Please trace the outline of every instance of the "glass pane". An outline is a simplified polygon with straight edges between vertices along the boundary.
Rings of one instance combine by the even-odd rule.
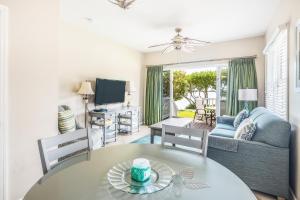
[[[163,106],[162,113],[163,111],[162,118],[165,119],[169,118],[170,112],[170,72],[169,70],[167,71],[163,71]]]
[[[170,72],[169,70],[167,71],[163,71],[163,97],[170,97]]]
[[[227,88],[228,72],[228,67],[223,67],[221,71],[221,83],[220,88],[221,86],[220,91],[220,114],[221,116],[226,114],[226,108],[227,92]]]
[[[197,105],[197,102],[201,102],[200,101],[213,111],[216,105],[216,67],[212,66],[204,66],[197,68],[187,68],[174,71],[173,78],[173,86],[174,90],[173,92],[174,104],[174,108],[176,114],[177,112],[177,117],[194,118]],[[197,119],[202,121],[206,121],[206,120],[202,112],[206,112],[202,109],[197,115]]]

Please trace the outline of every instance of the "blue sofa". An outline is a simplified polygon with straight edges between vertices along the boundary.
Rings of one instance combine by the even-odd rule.
[[[258,107],[251,112],[249,117],[256,123],[256,132],[251,141],[239,140],[234,139],[234,135],[236,130],[233,126],[234,117],[225,116],[217,118],[217,124],[215,129],[211,133],[209,137],[208,148],[208,157],[218,162],[228,168],[242,179],[251,189],[284,198],[289,199],[289,147],[290,143],[291,127],[289,123],[266,109],[262,107]]]

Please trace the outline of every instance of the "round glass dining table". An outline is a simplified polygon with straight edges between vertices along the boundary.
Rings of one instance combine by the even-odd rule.
[[[118,145],[104,148],[74,157],[59,165],[50,171],[35,184],[26,195],[24,200],[124,200],[138,199],[169,200],[175,199],[190,200],[256,200],[255,196],[245,183],[229,170],[211,159],[205,158],[198,154],[151,144],[130,144],[126,145]],[[114,188],[108,181],[107,174],[111,168],[119,163],[126,162],[137,158],[145,158],[156,162],[160,162],[168,166],[174,170],[175,174],[180,174],[185,171],[187,175],[179,181],[174,179],[169,186],[161,190],[151,194],[131,194]]]

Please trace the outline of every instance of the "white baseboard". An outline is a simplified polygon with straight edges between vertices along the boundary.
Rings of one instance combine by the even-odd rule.
[[[289,189],[291,200],[297,200],[296,195],[295,195],[293,190],[292,189],[292,188]]]

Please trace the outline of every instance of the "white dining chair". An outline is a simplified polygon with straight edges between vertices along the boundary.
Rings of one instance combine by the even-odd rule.
[[[78,129],[78,130],[71,132],[66,133],[43,139],[38,140],[38,144],[39,148],[43,171],[44,175],[49,171],[57,166],[62,162],[71,157],[90,150],[91,144],[89,133],[88,129]]]
[[[206,120],[206,116],[205,105],[204,100],[201,98],[196,98],[196,108],[194,116],[194,122],[200,115],[200,120],[204,120],[204,117]]]
[[[208,134],[208,130],[189,128],[179,127],[167,125],[162,125],[162,145],[165,146],[172,146],[172,148],[175,148],[184,150],[193,151],[199,153],[206,158],[207,154]]]

